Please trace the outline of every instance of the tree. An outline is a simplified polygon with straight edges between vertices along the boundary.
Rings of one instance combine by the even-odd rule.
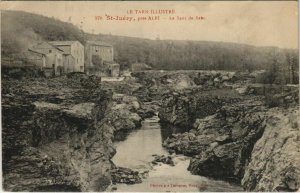
[[[278,54],[277,50],[272,50],[269,54],[269,59],[271,62],[266,71],[266,74],[263,82],[265,83],[263,84],[283,84],[284,78],[283,71],[284,73],[283,67],[283,63],[281,62],[281,58],[279,52]]]
[[[293,84],[299,83],[298,82],[296,75],[296,68],[297,62],[295,56],[290,52],[286,52],[286,57],[288,69],[288,83]]]

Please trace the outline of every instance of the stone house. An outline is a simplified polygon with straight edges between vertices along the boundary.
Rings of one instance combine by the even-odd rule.
[[[78,41],[50,41],[52,42],[48,42],[51,44],[62,50],[63,50],[64,62],[64,71],[65,73],[74,72],[84,72],[84,46]]]
[[[113,46],[106,43],[101,42],[97,41],[87,41],[86,48],[85,46],[86,52],[86,60],[88,65],[93,65],[93,60],[95,60],[95,57],[100,59],[102,63],[103,62],[112,62],[114,59]]]
[[[111,76],[115,77],[119,76],[120,70],[120,65],[115,62],[114,61],[114,53],[113,46],[106,43],[101,42],[97,41],[87,41],[87,43],[85,47],[86,54],[86,58],[85,67],[87,74],[91,74],[99,76]]]
[[[28,49],[29,52],[33,58],[35,57],[42,56],[41,58],[42,62],[39,63],[44,70],[48,72],[51,71],[51,73],[53,76],[58,75],[60,75],[64,73],[63,70],[63,50],[47,42],[41,42],[37,44]]]

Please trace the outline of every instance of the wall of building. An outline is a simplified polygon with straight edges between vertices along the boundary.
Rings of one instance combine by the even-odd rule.
[[[56,42],[56,46],[60,49],[64,51],[64,54],[67,54],[72,56],[73,57],[68,56],[64,56],[64,58],[63,59],[67,61],[64,61],[64,68],[66,73],[71,72],[84,72],[84,47],[80,42],[76,41],[75,42],[71,44],[65,45],[61,45]],[[63,42],[61,43],[63,44]]]
[[[40,68],[45,67],[46,63],[44,55],[30,51],[28,51],[27,60],[34,65],[40,67]]]
[[[63,63],[64,68],[64,72],[67,73],[74,72],[75,70],[74,71],[74,66],[75,60],[73,56],[69,55],[64,55],[63,57],[64,65]]]
[[[118,77],[120,73],[120,65],[116,64],[111,64],[109,67],[110,72],[110,76],[114,77]]]
[[[113,48],[108,46],[92,45],[90,51],[92,56],[93,55],[98,55],[103,61],[112,62],[113,60]]]
[[[113,47],[108,45],[103,45],[91,42],[88,42],[85,47],[85,72],[88,74],[92,74],[98,76],[105,77],[109,77],[113,76],[114,77],[118,77],[120,73],[120,67],[118,64],[114,63],[114,54]]]
[[[74,58],[74,71],[79,72],[84,72],[84,46],[79,43],[80,42],[75,42],[75,43],[71,45],[71,54]]]
[[[61,73],[63,66],[63,51],[61,51],[50,44],[46,42],[44,42],[42,43],[37,45],[32,48],[37,51],[45,54],[45,64],[43,67],[45,68],[52,69],[56,76],[57,75],[61,74]],[[53,68],[54,66],[54,70]]]
[[[45,67],[48,68],[53,68],[54,66],[55,75],[59,75],[61,74],[60,69],[63,68],[63,57],[62,53],[58,52],[60,51],[54,51],[48,54],[46,54],[46,60],[45,65],[46,63]]]
[[[86,64],[87,68],[93,66],[92,62],[92,58],[94,54],[95,55],[99,56],[100,60],[101,58],[103,62],[112,62],[113,60],[113,47],[107,46],[93,45],[89,44],[85,46],[86,54]]]

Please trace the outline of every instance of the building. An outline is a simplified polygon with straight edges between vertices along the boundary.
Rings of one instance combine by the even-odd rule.
[[[97,41],[87,41],[86,47],[86,51],[87,63],[91,65],[93,65],[93,59],[98,58],[102,61],[100,62],[113,62],[114,60],[113,46],[106,43],[101,42]]]
[[[64,67],[64,71],[65,73],[74,72],[84,72],[84,46],[78,41],[51,41],[49,43],[57,47],[62,50],[63,50],[64,54],[63,53],[64,59],[63,58]]]
[[[28,49],[29,52],[26,55],[27,60],[31,62],[30,63],[41,68],[46,67],[46,54],[44,54],[40,52],[34,50]]]
[[[110,63],[112,64],[108,64],[108,68],[109,72],[108,74],[113,77],[118,77],[120,74],[120,65],[116,63]]]
[[[86,62],[85,69],[87,73],[87,74],[91,74],[99,76],[111,76],[115,77],[119,76],[120,72],[120,65],[114,62],[114,55],[113,46],[106,43],[101,42],[97,41],[88,41],[85,47],[86,55]]]
[[[43,57],[41,58],[42,62],[39,63],[44,70],[48,72],[47,75],[50,71],[51,72],[50,74],[54,76],[63,74],[63,50],[47,42],[41,42],[37,44],[28,49],[29,52],[34,59],[34,57],[38,58],[38,55]]]
[[[83,72],[85,68],[81,67],[78,68],[78,67],[79,66],[75,67],[76,63],[76,60],[72,55],[68,54],[63,54],[63,61],[64,71],[65,73],[76,72]]]
[[[140,71],[151,70],[152,68],[152,67],[144,63],[133,63],[132,65],[131,63],[131,68],[130,68],[132,72],[136,72]]]

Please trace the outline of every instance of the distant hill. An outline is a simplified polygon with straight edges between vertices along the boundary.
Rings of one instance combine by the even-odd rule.
[[[16,58],[21,57],[22,52],[26,51],[28,47],[35,43],[39,41],[69,40],[78,40],[84,44],[83,32],[79,30],[76,26],[66,22],[63,22],[59,20],[25,12],[19,11],[1,11],[1,52],[2,56],[7,57],[11,57]]]
[[[286,61],[286,55],[292,55],[298,62],[297,50],[289,49],[281,49],[274,47],[259,47],[242,44],[220,42],[198,41],[162,40],[153,40],[136,38],[101,34],[97,35],[93,35],[89,34],[88,37],[91,39],[100,40],[111,43],[114,47],[116,52],[115,59],[119,62],[124,64],[136,62],[144,62],[156,69],[174,70],[179,69],[190,70],[188,69],[209,70],[241,70],[246,69],[250,70],[261,69],[266,69],[276,60],[284,65]]]
[[[109,35],[100,34],[96,35],[84,33],[78,28],[72,24],[55,19],[29,13],[17,11],[2,11],[1,29],[2,37],[2,56],[7,57],[15,57],[23,51],[30,45],[38,41],[45,40],[49,41],[56,40],[78,40],[84,44],[86,40],[98,40],[106,42],[113,45],[115,50],[115,60],[120,63],[123,68],[127,68],[130,63],[137,62],[147,63],[155,69],[174,70],[178,69],[189,70],[193,69],[202,70],[243,70],[268,69],[275,65],[284,68],[288,67],[290,62],[298,64],[298,52],[297,50],[287,49],[281,49],[274,47],[258,47],[242,44],[218,42],[198,41],[193,41],[153,40],[138,38]],[[295,70],[299,70],[297,64]]]

